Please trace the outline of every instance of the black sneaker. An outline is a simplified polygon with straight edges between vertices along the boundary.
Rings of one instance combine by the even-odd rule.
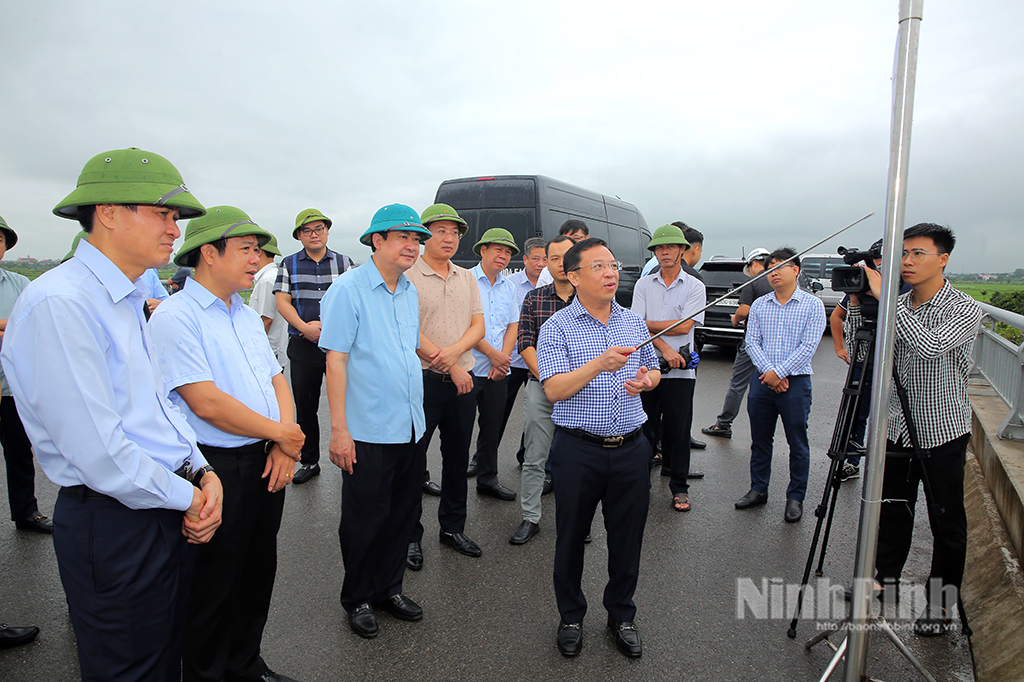
[[[731,427],[722,427],[716,424],[706,428],[702,428],[701,432],[706,435],[727,438],[731,438],[732,434]]]
[[[843,466],[840,476],[841,483],[850,480],[855,479],[860,477],[860,472],[859,467],[847,462]]]

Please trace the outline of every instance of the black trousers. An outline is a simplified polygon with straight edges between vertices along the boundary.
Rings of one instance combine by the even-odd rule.
[[[183,512],[163,509],[132,510],[113,499],[89,499],[62,488],[55,503],[53,543],[75,633],[83,682],[117,680],[121,682],[179,682],[185,619],[195,553],[182,534]]]
[[[422,506],[421,481],[425,464],[415,442],[411,440],[405,444],[382,444],[355,441],[357,460],[352,473],[342,472],[342,492],[341,519],[338,532],[345,571],[341,592],[341,603],[347,612],[364,603],[377,603],[402,592],[408,540],[421,514]]]
[[[22,521],[31,517],[38,508],[34,490],[34,482],[35,470],[31,445],[19,416],[12,396],[3,396],[0,400],[0,445],[3,449],[5,459],[9,501],[12,521]]]
[[[478,417],[477,461],[478,467],[477,484],[483,486],[497,484],[497,458],[501,435],[501,422],[508,392],[509,380],[507,376],[501,380],[493,381],[485,377],[474,376]]]
[[[506,402],[502,419],[498,435],[498,443],[500,445],[517,396],[521,388],[529,380],[529,370],[524,368],[512,367],[509,374],[508,379]],[[522,464],[524,460],[525,450],[525,434],[522,432],[518,450],[516,454],[517,461]]]
[[[318,415],[323,380],[326,372],[326,354],[315,344],[299,336],[289,335],[287,353],[290,363],[291,380],[296,412],[296,421],[305,435],[305,440],[301,450],[301,463],[309,465],[318,463],[320,458],[320,429]]]
[[[268,670],[260,654],[260,645],[275,582],[277,562],[277,537],[285,499],[284,490],[273,493],[268,491],[269,478],[261,478],[266,462],[263,442],[237,448],[216,448],[201,444],[200,448],[222,482],[224,493],[222,523],[209,543],[199,545],[186,625],[183,677],[184,682],[230,679],[255,680]]]
[[[671,472],[670,489],[673,494],[688,493],[687,475],[689,471],[691,458],[690,435],[692,420],[695,379],[683,378],[662,379],[655,389],[641,394],[642,405],[647,416],[643,429],[653,451],[656,443],[656,427],[661,422],[660,434],[662,441],[662,468]]]
[[[876,579],[884,585],[887,581],[898,581],[910,550],[919,485],[922,479],[922,471],[926,472],[932,495],[927,506],[933,539],[933,551],[930,574],[926,592],[930,591],[932,579],[940,581],[942,587],[954,586],[958,592],[962,582],[966,558],[967,522],[964,504],[964,468],[966,460],[966,450],[971,434],[969,433],[932,449],[929,457],[918,461],[908,457],[893,457],[892,452],[908,452],[907,448],[888,442],[883,485],[876,564]],[[956,604],[944,604],[948,608]]]
[[[636,610],[633,598],[638,579],[642,544],[650,497],[649,461],[652,453],[649,442],[644,436],[635,437],[618,448],[608,448],[583,440],[556,426],[551,452],[552,472],[555,481],[556,515],[556,541],[553,578],[557,604],[562,620],[568,623],[580,623],[587,612],[587,602],[581,587],[584,556],[584,539],[589,534],[598,503],[602,505],[608,544],[608,581],[604,593],[604,605],[610,617],[617,622],[633,621]]]
[[[458,395],[455,384],[448,380],[442,380],[438,374],[424,370],[424,408],[426,427],[425,434],[417,444],[417,461],[422,461],[426,473],[426,454],[435,429],[440,429],[442,463],[441,494],[438,511],[438,517],[441,530],[450,533],[464,533],[466,517],[467,481],[466,473],[476,407],[475,389],[463,395]],[[418,519],[409,542],[421,542],[423,534],[423,524]]]

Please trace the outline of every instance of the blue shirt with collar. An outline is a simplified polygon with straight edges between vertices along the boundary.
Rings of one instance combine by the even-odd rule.
[[[496,350],[502,352],[504,337],[509,324],[518,324],[520,308],[516,304],[516,289],[511,281],[499,272],[493,286],[479,264],[470,270],[479,286],[485,324],[484,340]],[[486,378],[491,368],[490,360],[481,352],[473,348],[472,352],[475,362],[472,374]]]
[[[39,277],[25,289],[11,314],[0,357],[28,435],[44,473],[58,486],[82,485],[115,498],[131,509],[156,508],[188,510],[193,498],[193,484],[173,473],[190,458],[194,470],[207,463],[196,445],[195,434],[176,407],[164,395],[160,370],[151,354],[151,340],[142,310],[146,298],[141,279],[131,282],[118,267],[84,238],[72,259]]]
[[[146,292],[147,298],[153,298],[162,301],[170,296],[160,279],[158,270],[154,268],[145,271],[141,279],[144,284],[143,291]]]
[[[391,293],[372,258],[366,263],[343,274],[331,285],[321,302],[322,328],[319,344],[323,350],[347,353],[346,418],[349,433],[355,441],[382,444],[402,444],[420,440],[425,431],[422,368],[416,350],[419,346],[419,303],[416,289],[404,274],[399,276],[395,291]]]
[[[640,317],[613,301],[608,324],[604,324],[592,316],[578,300],[574,299],[570,305],[557,312],[541,326],[537,346],[537,362],[542,382],[554,375],[573,371],[599,356],[610,347],[634,347],[650,338],[645,322]],[[614,373],[602,372],[574,395],[554,404],[552,419],[555,424],[564,428],[582,429],[594,435],[605,437],[625,435],[640,427],[646,420],[640,397],[627,395],[624,382],[634,379],[641,364],[649,369],[658,369],[658,360],[651,343],[629,355],[625,365]]]
[[[756,299],[751,306],[746,326],[745,347],[750,359],[762,374],[774,370],[779,379],[792,375],[808,375],[813,374],[811,361],[824,332],[826,318],[823,303],[819,298],[797,287],[786,304],[780,304],[774,292]]]
[[[271,348],[260,315],[246,305],[237,293],[232,295],[230,308],[219,298],[194,279],[188,278],[180,294],[161,303],[149,321],[155,354],[163,376],[163,388],[194,430],[200,444],[224,448],[234,448],[258,442],[258,438],[232,434],[215,427],[196,415],[175,389],[188,384],[210,381],[221,391],[233,397],[254,412],[275,421],[280,421],[280,411],[272,381],[282,371]]]
[[[8,319],[16,301],[29,282],[28,278],[20,274],[0,269],[0,319]],[[12,396],[11,392],[1,367],[0,370],[0,396]],[[0,335],[0,348],[2,348],[3,339]]]
[[[509,276],[508,279],[515,287],[516,300],[516,309],[517,321],[520,315],[523,303],[527,294],[536,288],[529,280],[525,270],[520,270]],[[518,350],[518,342],[514,347],[512,354],[511,367],[527,370],[528,367]],[[547,272],[546,267],[542,272]]]

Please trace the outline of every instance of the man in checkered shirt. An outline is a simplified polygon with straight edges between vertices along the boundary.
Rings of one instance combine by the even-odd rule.
[[[952,288],[943,273],[956,241],[950,228],[923,222],[905,230],[900,274],[912,290],[898,298],[894,355],[895,372],[908,394],[910,411],[925,458],[913,459],[908,456],[913,450],[902,409],[894,385],[890,399],[886,457],[876,563],[876,593],[897,585],[910,549],[918,489],[924,472],[932,490],[927,507],[933,535],[933,556],[926,592],[929,606],[915,624],[914,631],[923,637],[943,634],[949,629],[951,610],[957,601],[966,559],[967,527],[963,485],[966,450],[971,434],[971,411],[967,390],[972,351],[982,313],[973,298]],[[852,295],[848,315],[851,326],[861,322],[860,298]],[[881,274],[865,268],[873,297],[881,294]]]

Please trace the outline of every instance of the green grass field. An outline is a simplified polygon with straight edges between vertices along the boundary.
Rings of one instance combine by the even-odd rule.
[[[966,293],[978,301],[988,302],[995,293],[1000,292],[1012,292],[1024,290],[1024,285],[1018,284],[977,282],[959,282],[954,284],[955,288]]]

